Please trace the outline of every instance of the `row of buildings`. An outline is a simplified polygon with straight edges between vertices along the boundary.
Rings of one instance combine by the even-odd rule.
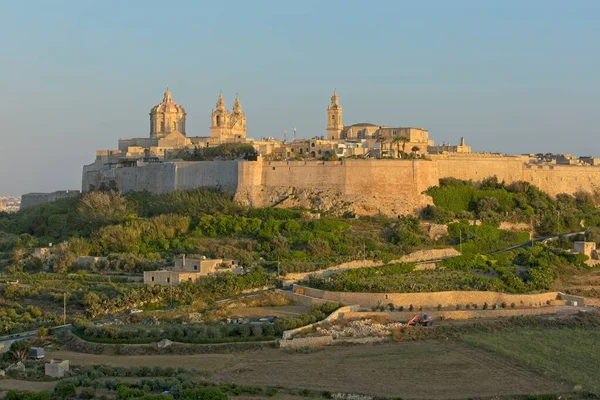
[[[169,151],[189,148],[210,147],[233,142],[251,144],[261,156],[275,160],[296,159],[323,159],[356,157],[361,158],[378,157],[399,158],[421,156],[432,153],[438,154],[446,152],[469,153],[471,149],[462,138],[459,145],[449,145],[435,146],[426,129],[411,127],[391,127],[369,123],[359,123],[346,126],[343,122],[343,111],[338,95],[334,92],[327,110],[326,135],[305,139],[295,138],[291,141],[268,138],[255,140],[247,136],[246,114],[243,112],[240,100],[236,96],[232,110],[227,110],[222,94],[218,97],[215,108],[211,114],[211,123],[208,136],[190,136],[187,132],[186,113],[184,108],[173,101],[171,92],[167,90],[164,94],[162,102],[153,107],[150,111],[149,136],[119,140],[117,150],[97,150],[95,162],[84,167],[84,172],[134,165],[141,160],[145,162],[159,162],[165,159]]]

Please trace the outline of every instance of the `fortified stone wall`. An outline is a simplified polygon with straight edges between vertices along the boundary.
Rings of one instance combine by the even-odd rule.
[[[78,190],[65,190],[63,191],[57,191],[50,193],[30,193],[22,195],[21,199],[20,208],[21,209],[49,202],[55,201],[60,199],[74,197],[78,196],[81,192]]]
[[[235,161],[206,161],[202,162],[173,162],[149,164],[133,167],[126,167],[109,169],[102,171],[90,171],[88,166],[84,167],[83,180],[83,191],[89,190],[90,185],[99,186],[100,182],[113,180],[117,183],[117,187],[123,192],[140,191],[147,191],[153,193],[165,193],[180,190],[186,190],[204,187],[218,187],[231,194],[235,194],[238,187],[238,171],[239,163]]]
[[[450,177],[465,179],[480,180],[494,175],[508,183],[520,180],[529,181],[551,195],[562,193],[573,193],[579,190],[593,192],[600,189],[600,167],[589,166],[537,165],[527,164],[528,157],[481,154],[445,155],[431,155],[432,160],[391,160],[293,161],[270,162],[266,161],[230,161],[172,162],[94,171],[92,166],[84,166],[83,189],[88,191],[90,184],[98,186],[102,180],[114,179],[123,192],[143,190],[158,193],[202,187],[220,187],[234,195],[237,201],[254,207],[269,206],[291,207],[296,206],[340,213],[350,211],[363,215],[383,213],[392,216],[412,213],[432,202],[431,198],[423,194],[426,189],[439,183],[439,178]]]

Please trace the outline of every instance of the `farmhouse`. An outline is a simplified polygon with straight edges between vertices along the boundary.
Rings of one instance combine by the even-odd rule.
[[[230,271],[238,274],[238,262],[234,260],[197,258],[186,258],[185,255],[181,258],[175,260],[173,268],[168,270],[144,271],[144,283],[150,285],[178,285],[185,282],[194,281],[202,277],[221,271]]]

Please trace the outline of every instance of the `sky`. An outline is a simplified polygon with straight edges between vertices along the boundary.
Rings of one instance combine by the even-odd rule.
[[[435,141],[457,143],[462,135],[474,150],[510,153],[550,152],[600,156],[600,32],[600,1],[508,0],[354,1],[350,0],[254,1],[156,1],[146,0],[60,1],[0,0],[0,196],[81,188],[81,167],[94,161],[96,149],[116,149],[118,138],[145,137],[149,134],[149,110],[160,102],[167,85],[173,94],[173,100],[187,109],[187,136],[209,136],[210,114],[221,90],[230,109],[237,92],[247,116],[248,137],[282,137],[296,126],[299,138],[325,135],[326,109],[335,88],[344,111],[344,123],[372,122],[379,125],[426,128]]]

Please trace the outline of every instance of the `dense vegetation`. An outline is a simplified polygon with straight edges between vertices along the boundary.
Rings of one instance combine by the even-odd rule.
[[[466,181],[453,178],[440,179],[440,185],[430,188],[425,192],[433,198],[435,206],[428,206],[423,212],[423,217],[441,222],[447,222],[454,218],[469,220],[477,219],[497,225],[501,221],[533,223],[537,234],[543,236],[580,230],[583,224],[588,227],[600,225],[600,211],[594,206],[597,202],[597,196],[584,192],[577,192],[574,196],[567,194],[560,194],[554,199],[549,196],[530,183],[521,181],[508,184],[501,182],[495,177],[491,177],[480,182]]]
[[[430,240],[421,230],[418,219],[411,217],[397,219],[377,218],[343,219],[337,218],[307,219],[304,211],[270,208],[252,209],[236,205],[227,194],[213,190],[196,190],[158,195],[136,193],[125,196],[110,192],[94,191],[76,199],[67,199],[27,209],[13,215],[6,215],[0,218],[0,251],[4,252],[4,265],[12,272],[17,271],[38,272],[44,265],[39,259],[29,256],[33,246],[57,243],[51,263],[54,272],[67,272],[76,268],[75,260],[80,256],[108,256],[107,260],[95,263],[91,271],[122,271],[137,272],[167,264],[173,257],[183,253],[238,259],[243,265],[250,266],[260,263],[273,270],[279,265],[281,272],[300,272],[321,269],[335,263],[361,258],[394,259],[416,247],[430,244]]]
[[[282,334],[286,330],[297,328],[322,320],[341,305],[337,303],[326,303],[312,306],[310,314],[302,314],[293,318],[279,318],[272,324],[266,323],[262,325],[240,324],[203,324],[193,323],[184,325],[178,324],[164,324],[151,326],[138,324],[96,326],[86,320],[80,319],[74,322],[73,332],[83,339],[94,342],[114,344],[142,344],[158,342],[163,339],[168,339],[175,342],[203,344],[208,343],[223,343],[241,341],[252,341],[271,340]]]
[[[524,293],[551,289],[560,271],[566,266],[583,270],[588,268],[584,263],[586,256],[573,254],[556,247],[538,244],[531,248],[521,248],[513,251],[482,255],[468,254],[443,260],[441,264],[445,268],[436,270],[415,271],[414,266],[406,264],[392,265],[376,268],[362,268],[345,271],[326,278],[310,278],[308,284],[313,287],[334,291],[357,292],[432,292],[452,290],[488,290],[513,293]]]
[[[229,160],[244,157],[256,157],[257,153],[253,146],[247,143],[225,143],[218,146],[210,147],[196,147],[192,150],[185,149],[179,150],[175,150],[169,153],[169,159],[182,159],[185,161],[201,161],[224,160]]]

